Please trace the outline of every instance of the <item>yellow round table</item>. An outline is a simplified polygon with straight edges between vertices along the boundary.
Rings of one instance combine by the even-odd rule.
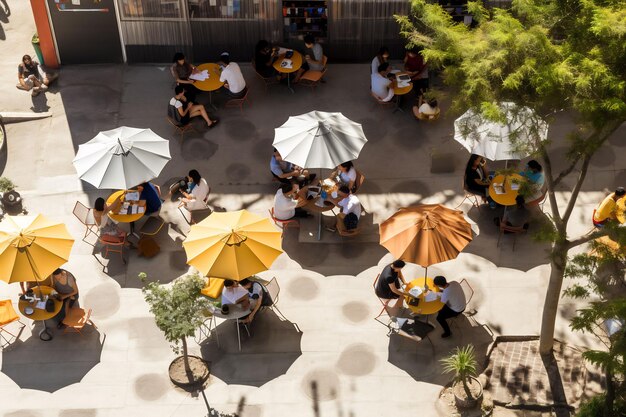
[[[144,206],[144,211],[140,213],[132,214],[124,214],[109,212],[109,217],[115,221],[123,223],[131,223],[136,221],[143,217],[145,213],[145,200],[140,200],[135,202],[132,202],[132,204],[136,204],[140,206]],[[119,190],[110,195],[106,201],[107,206],[112,204],[121,197],[124,196],[127,191],[125,190]]]
[[[42,321],[44,326],[44,327],[39,334],[40,339],[44,341],[49,341],[54,337],[48,331],[45,320],[55,317],[60,311],[63,305],[63,302],[50,297],[54,302],[54,309],[51,313],[44,309],[36,308],[37,302],[33,302],[20,299],[18,303],[18,309],[24,316],[34,321]],[[40,298],[50,294],[55,290],[51,287],[45,286],[36,286],[32,288],[34,295]],[[26,307],[31,307],[34,313],[28,314],[25,311]]]
[[[274,68],[279,72],[288,74],[297,71],[301,68],[303,61],[302,55],[297,51],[293,50],[293,56],[290,58],[292,62],[292,68],[286,68],[281,66],[283,61],[285,58],[285,54],[280,54],[273,64]]]
[[[489,196],[497,203],[504,206],[511,206],[516,204],[515,200],[518,194],[518,189],[512,190],[511,185],[515,180],[518,184],[526,180],[524,177],[518,174],[511,174],[506,176],[506,182],[504,175],[498,175],[494,177],[489,186]],[[497,194],[494,188],[494,184],[503,183],[504,181],[504,194]]]
[[[423,293],[417,298],[420,300],[417,306],[410,305],[409,302],[413,297],[407,296],[405,299],[411,311],[417,314],[424,315],[430,315],[436,313],[442,309],[444,305],[439,298],[429,302],[425,301],[425,293]],[[412,288],[418,286],[424,287],[425,283],[429,286],[429,291],[441,292],[439,288],[435,286],[432,278],[428,277],[421,277],[413,280],[406,285],[406,291],[408,291]]]
[[[221,68],[218,64],[214,63],[205,63],[197,66],[197,70],[200,72],[207,70],[210,77],[203,81],[195,81],[193,84],[196,88],[200,90],[209,92],[217,90],[223,86],[224,82],[220,81]]]

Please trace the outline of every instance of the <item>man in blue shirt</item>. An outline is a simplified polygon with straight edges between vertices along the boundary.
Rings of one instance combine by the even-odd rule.
[[[162,203],[160,197],[161,194],[160,187],[150,182],[146,182],[137,187],[137,188],[140,193],[140,199],[146,201],[146,210],[145,215],[149,215],[159,211],[161,207]]]

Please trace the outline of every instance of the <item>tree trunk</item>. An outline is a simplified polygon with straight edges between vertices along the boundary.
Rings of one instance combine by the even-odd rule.
[[[188,351],[187,345],[186,338],[183,337],[181,340],[182,340],[183,352],[183,360],[185,368],[185,370],[188,375],[191,375],[191,370],[189,362]]]
[[[614,376],[609,366],[605,371],[606,385],[606,390],[604,406],[604,417],[613,417],[613,408],[615,396],[615,391]]]
[[[561,292],[567,258],[567,249],[564,242],[557,242],[554,247],[551,254],[552,256],[550,277],[545,299],[543,311],[540,338],[540,347],[539,345],[540,354],[545,355],[550,354],[553,347],[555,324]]]

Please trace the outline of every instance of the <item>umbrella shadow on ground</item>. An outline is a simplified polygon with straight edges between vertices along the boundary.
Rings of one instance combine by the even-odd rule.
[[[103,346],[106,336],[90,326],[86,326],[81,335],[70,333],[64,334],[57,330],[53,342],[42,342],[37,336],[39,329],[35,328],[31,337],[25,341],[17,341],[9,349],[5,349],[3,354],[1,371],[15,382],[20,388],[54,392],[64,387],[81,381],[87,373],[99,363]]]
[[[442,329],[433,318],[430,323],[435,327],[428,335],[432,341],[433,347],[426,338],[418,342],[393,333],[389,338],[388,357],[389,363],[403,370],[416,380],[440,385],[444,385],[452,380],[453,375],[443,373],[440,359],[449,356],[457,346],[464,346],[470,344],[474,346],[479,369],[476,370],[481,373],[486,363],[488,349],[494,338],[493,334],[488,326],[478,323],[461,314],[460,316],[449,322],[453,336],[445,339],[441,338]]]
[[[241,326],[241,352],[238,348],[236,322],[231,320],[222,322],[201,345],[201,354],[204,359],[211,363],[211,374],[228,384],[249,385],[259,387],[272,380],[284,374],[301,355],[301,343],[302,333],[295,323],[280,319],[271,309],[258,314],[250,327],[251,337],[248,337],[245,329]],[[241,364],[246,364],[243,371]],[[217,342],[219,337],[219,347]]]
[[[546,215],[537,208],[530,209],[531,213],[530,225],[527,233],[515,235],[511,234],[503,234],[498,245],[499,230],[495,223],[495,218],[502,217],[504,208],[499,207],[493,210],[486,205],[481,205],[480,211],[474,207],[467,213],[468,217],[478,225],[480,232],[462,252],[467,253],[472,253],[488,260],[499,266],[527,271],[536,266],[549,262],[548,254],[552,244],[535,240],[533,236],[541,229],[543,222],[550,222]]]

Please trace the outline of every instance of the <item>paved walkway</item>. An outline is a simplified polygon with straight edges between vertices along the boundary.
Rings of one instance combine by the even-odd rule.
[[[243,110],[219,108],[220,126],[178,139],[164,118],[172,84],[165,65],[64,67],[57,85],[35,99],[14,87],[17,63],[25,52],[31,52],[30,37],[35,30],[27,1],[7,0],[12,12],[8,23],[1,23],[6,36],[0,47],[0,111],[52,111],[51,119],[7,125],[8,141],[2,174],[16,182],[30,213],[43,213],[66,224],[77,239],[67,268],[77,275],[82,305],[93,308],[98,331],[81,337],[57,335],[51,343],[39,343],[30,322],[15,346],[0,355],[0,413],[13,417],[81,416],[203,416],[204,402],[170,386],[166,368],[174,356],[143,301],[137,273],[145,271],[151,279],[169,282],[188,271],[181,242],[187,229],[171,202],[163,210],[169,225],[158,238],[163,251],[150,261],[129,253],[127,266],[115,257],[105,260],[81,239],[83,229],[70,212],[77,200],[89,205],[108,192],[96,190],[77,179],[71,161],[78,147],[100,131],[123,125],[146,127],[171,140],[172,160],[155,181],[163,185],[196,167],[212,185],[212,204],[231,210],[245,208],[263,215],[268,211],[277,185],[269,177],[268,166],[274,129],[292,115],[314,110],[339,111],[362,124],[369,140],[356,164],[368,177],[360,195],[377,224],[405,205],[438,202],[454,207],[461,201],[460,180],[467,154],[452,138],[454,116],[445,116],[433,124],[419,124],[406,113],[393,114],[378,108],[368,95],[367,65],[330,65],[327,82],[315,93],[297,87],[295,95],[279,84],[266,94],[247,64],[241,66],[250,85],[252,105]],[[451,279],[468,279],[476,293],[473,301],[480,327],[463,322],[453,338],[440,340],[434,332],[435,354],[426,346],[386,337],[386,329],[373,320],[380,307],[370,287],[377,272],[392,259],[377,243],[340,241],[325,232],[320,243],[291,231],[285,235],[284,253],[263,277],[277,276],[281,287],[280,308],[291,324],[295,322],[302,333],[270,314],[260,316],[251,339],[244,338],[242,353],[234,351],[235,336],[232,322],[219,325],[221,348],[218,352],[213,338],[192,349],[212,361],[214,372],[206,392],[211,404],[223,411],[233,411],[244,396],[244,416],[314,416],[311,383],[316,380],[320,416],[436,415],[433,401],[450,376],[441,374],[439,359],[456,346],[473,342],[483,355],[494,334],[537,334],[549,270],[544,246],[525,238],[519,239],[514,252],[507,238],[497,249],[492,210],[475,211],[465,204],[464,208],[478,235],[459,258],[429,269],[429,274],[442,273]],[[595,156],[569,229],[574,234],[589,230],[589,214],[606,189],[626,181],[626,161],[615,156],[625,151],[618,134]],[[578,345],[593,343],[583,335],[570,333],[567,324],[577,305],[563,299],[557,324],[557,338]],[[571,121],[565,114],[551,126],[557,168],[565,166],[563,139]],[[0,284],[0,298],[16,299],[18,286]],[[433,168],[432,156],[443,156],[448,169]],[[410,264],[405,275],[415,278],[424,269]]]

